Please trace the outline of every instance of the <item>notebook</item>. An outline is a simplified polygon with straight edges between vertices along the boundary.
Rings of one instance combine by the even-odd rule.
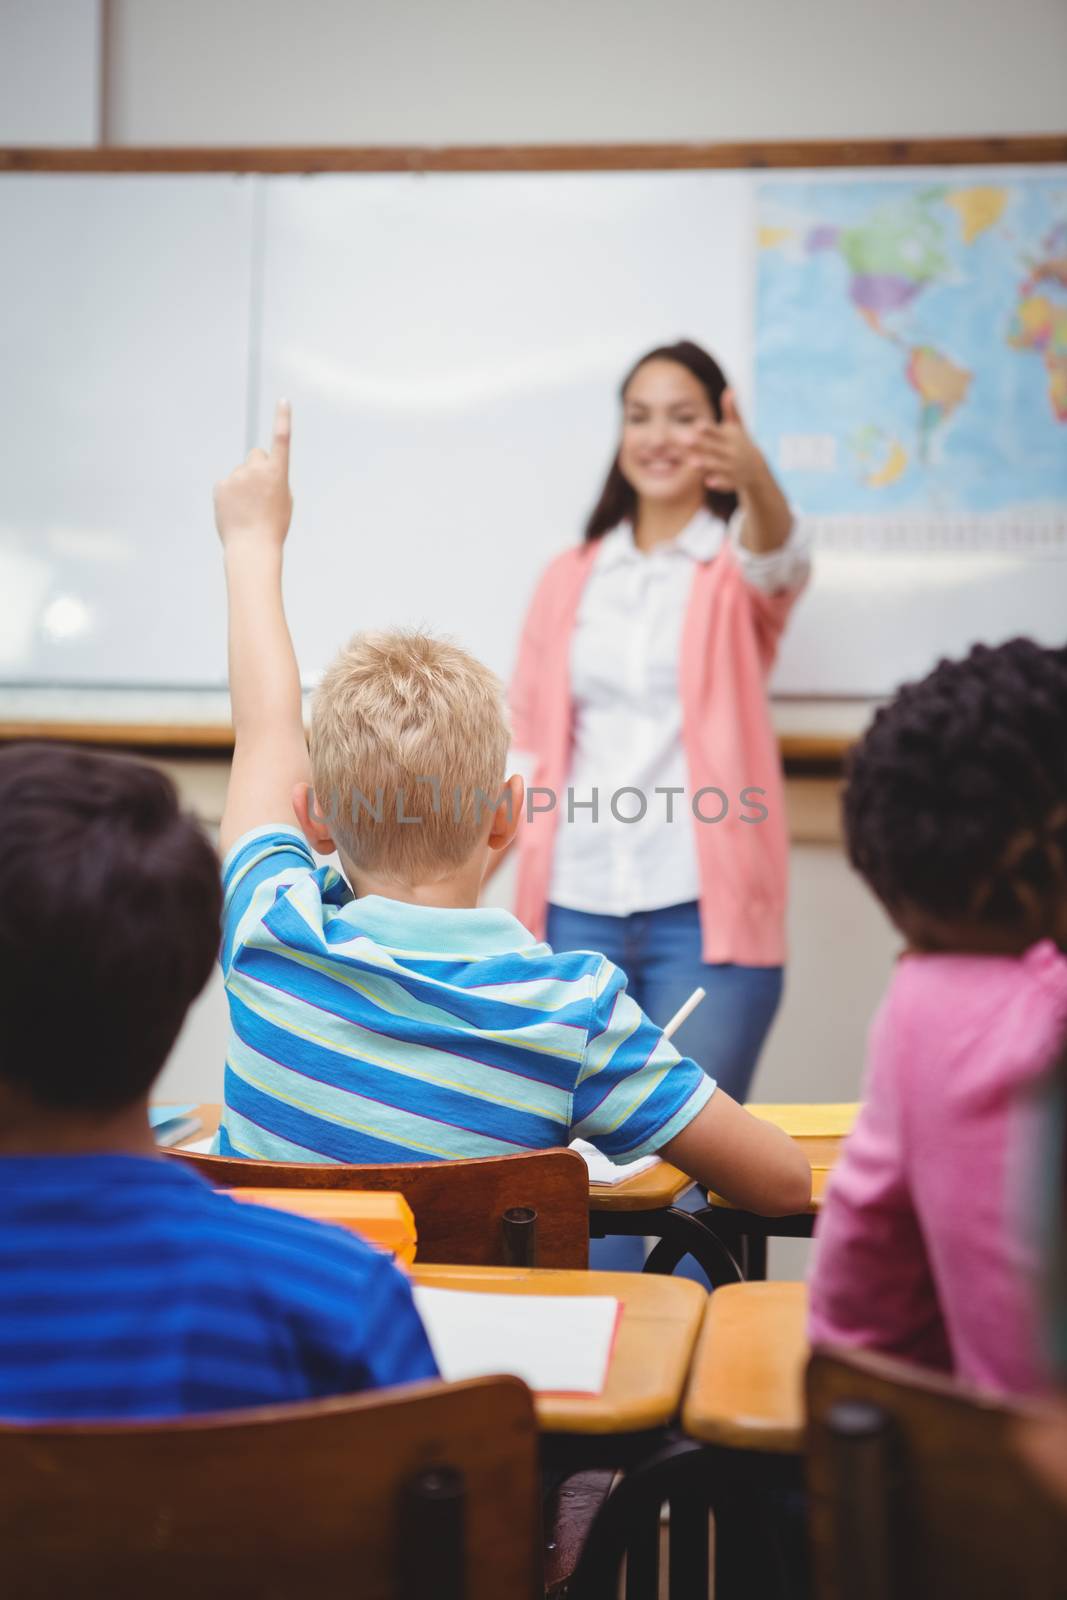
[[[549,1296],[453,1290],[417,1285],[412,1292],[443,1378],[451,1381],[502,1373],[517,1375],[535,1392],[601,1394],[605,1386],[622,1306],[620,1300],[604,1296]]]
[[[571,1148],[581,1154],[587,1165],[590,1182],[604,1185],[615,1186],[660,1164],[661,1158],[655,1155],[642,1157],[625,1165],[616,1164],[592,1145],[583,1140],[579,1139],[572,1142]]]
[[[171,1147],[180,1143],[202,1127],[200,1119],[192,1115],[196,1108],[195,1104],[184,1105],[154,1105],[149,1107],[149,1120],[157,1145]]]

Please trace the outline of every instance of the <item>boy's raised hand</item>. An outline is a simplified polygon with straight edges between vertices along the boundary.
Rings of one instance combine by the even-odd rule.
[[[247,540],[281,548],[288,531],[292,514],[292,498],[288,481],[291,420],[289,402],[282,400],[276,407],[272,444],[269,453],[257,448],[250,452],[245,462],[215,486],[214,499],[216,526],[225,548]]]
[[[288,402],[278,403],[270,453],[254,448],[245,462],[214,488],[215,520],[223,544],[229,615],[229,684],[235,743],[229,786],[219,831],[223,854],[245,833],[256,826],[294,824],[293,793],[308,783],[310,774],[302,715],[301,681],[284,611],[282,591],[282,551],[293,511],[288,479],[290,416]]]

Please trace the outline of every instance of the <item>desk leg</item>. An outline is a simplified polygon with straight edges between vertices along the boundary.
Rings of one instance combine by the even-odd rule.
[[[695,1214],[703,1226],[716,1235],[736,1260],[746,1281],[765,1280],[767,1273],[767,1249],[769,1238],[812,1238],[816,1217],[810,1212],[782,1217],[763,1217],[756,1214],[723,1207],[710,1206]]]
[[[626,1600],[647,1600],[658,1593],[659,1579],[659,1555],[660,1525],[659,1506],[646,1505],[635,1511],[636,1529],[631,1532],[626,1551],[626,1571],[625,1594]]]
[[[590,1212],[590,1233],[593,1238],[634,1235],[659,1239],[646,1260],[644,1271],[668,1276],[686,1255],[692,1256],[707,1277],[712,1288],[741,1281],[742,1275],[737,1260],[726,1243],[700,1219],[701,1213],[689,1213],[675,1206],[640,1212]]]
[[[597,1516],[574,1574],[571,1591],[577,1600],[615,1600],[618,1593],[618,1572],[624,1550],[627,1562],[626,1600],[651,1600],[658,1592],[660,1508],[665,1501],[671,1504],[672,1552],[676,1538],[682,1541],[681,1558],[676,1566],[672,1555],[670,1600],[708,1600],[707,1539],[708,1512],[702,1469],[707,1456],[706,1448],[694,1441],[674,1436],[651,1455],[634,1463],[619,1481]],[[696,1550],[695,1521],[702,1513],[704,1532],[704,1559],[702,1568]],[[680,1533],[674,1533],[675,1500],[679,1501]]]
[[[742,1236],[742,1270],[746,1281],[765,1281],[767,1274],[767,1233],[747,1233]]]
[[[700,1220],[700,1216],[671,1206],[666,1212],[654,1214],[662,1219],[656,1230],[661,1239],[649,1254],[644,1269],[648,1273],[669,1275],[684,1256],[690,1255],[706,1275],[712,1289],[742,1281],[743,1273],[734,1254],[723,1240]]]
[[[670,1500],[669,1546],[669,1600],[686,1600],[693,1596],[707,1597],[709,1590],[709,1505],[706,1493],[699,1491],[678,1491]]]

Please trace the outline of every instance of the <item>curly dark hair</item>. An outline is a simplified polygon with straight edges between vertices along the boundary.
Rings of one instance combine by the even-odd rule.
[[[1067,907],[1067,648],[1047,649],[1023,637],[993,648],[977,644],[963,660],[944,660],[923,680],[905,685],[879,713],[847,761],[843,811],[848,857],[896,920],[905,907],[945,922],[1002,930],[1028,941],[1050,934]]]

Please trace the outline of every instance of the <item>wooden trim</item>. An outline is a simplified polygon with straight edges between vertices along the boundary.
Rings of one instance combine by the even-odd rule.
[[[103,745],[127,749],[177,749],[189,751],[231,752],[234,744],[232,727],[225,725],[67,722],[63,721],[0,721],[0,743],[28,740],[45,740],[91,745]]]
[[[110,173],[274,173],[567,171],[872,167],[1067,163],[1067,133],[1030,135],[907,139],[635,144],[327,147],[115,147],[88,149],[33,147],[0,149],[0,171]]]
[[[782,760],[799,767],[818,769],[825,765],[840,763],[849,749],[857,741],[855,737],[836,735],[805,735],[783,734],[778,737]]]
[[[188,753],[203,752],[223,754],[233,751],[233,728],[220,724],[162,724],[125,722],[23,721],[0,721],[0,744],[25,740],[47,740],[85,745],[99,745],[131,750],[173,750]],[[786,734],[778,737],[782,761],[792,768],[810,772],[828,768],[832,774],[840,765],[855,739],[843,736],[799,735]]]

